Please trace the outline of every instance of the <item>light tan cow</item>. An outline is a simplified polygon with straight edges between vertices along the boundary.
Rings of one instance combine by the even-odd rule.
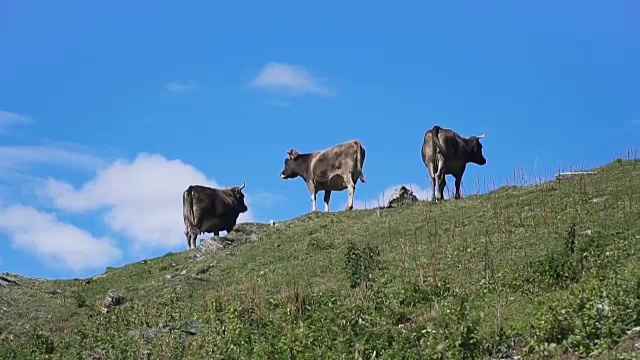
[[[329,202],[332,191],[340,191],[348,189],[349,195],[348,202],[345,210],[352,210],[356,184],[358,180],[366,184],[362,168],[365,160],[366,151],[359,140],[351,140],[326,149],[302,154],[294,149],[289,150],[284,162],[284,167],[280,174],[283,179],[292,179],[299,176],[304,180],[311,195],[312,211],[317,211],[316,196],[319,191],[324,191],[325,212],[329,212]]]

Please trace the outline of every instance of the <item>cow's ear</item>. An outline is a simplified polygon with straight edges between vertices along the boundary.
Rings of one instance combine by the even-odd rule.
[[[290,159],[295,160],[299,155],[299,154],[295,149],[291,149],[288,153]]]

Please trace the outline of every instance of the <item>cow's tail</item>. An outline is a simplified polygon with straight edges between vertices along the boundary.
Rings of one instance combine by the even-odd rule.
[[[440,170],[440,164],[438,164],[437,150],[444,154],[444,148],[441,143],[439,137],[439,133],[442,128],[438,125],[434,125],[431,131],[432,147],[432,158],[434,175],[439,174]]]
[[[432,129],[432,150],[434,155],[436,154],[436,150],[437,148],[440,152],[444,153],[444,148],[441,143],[439,139],[439,133],[442,128],[438,125],[434,125]]]
[[[193,209],[193,202],[192,193],[193,187],[189,186],[183,193],[183,215],[185,226],[185,236],[191,229],[195,223],[195,217]]]
[[[366,183],[365,177],[363,173],[363,165],[365,160],[366,154],[366,152],[360,141],[357,141],[356,158],[356,163],[358,174],[358,178],[362,183]]]

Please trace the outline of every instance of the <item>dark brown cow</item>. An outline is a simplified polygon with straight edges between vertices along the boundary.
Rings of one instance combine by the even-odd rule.
[[[291,179],[299,176],[304,180],[311,195],[312,207],[313,212],[317,211],[316,196],[319,191],[324,191],[325,212],[329,212],[329,202],[332,191],[341,191],[347,188],[349,193],[348,203],[345,210],[353,210],[353,202],[356,184],[358,180],[366,184],[364,175],[362,170],[366,153],[364,148],[359,140],[351,140],[326,149],[303,154],[293,149],[288,152],[284,162],[284,167],[280,174],[283,179]]]
[[[443,192],[446,185],[445,175],[453,175],[455,179],[455,199],[460,199],[460,188],[462,177],[468,163],[474,163],[481,166],[486,164],[486,160],[483,155],[482,149],[482,145],[479,140],[486,137],[486,132],[479,136],[472,136],[468,138],[464,138],[455,131],[435,125],[432,129],[426,131],[424,137],[421,154],[424,163],[428,169],[430,177],[432,190],[432,200],[436,200],[435,189],[435,182],[438,181],[438,200],[443,200],[444,196]]]
[[[215,236],[219,236],[219,232],[223,230],[228,233],[232,231],[240,214],[246,212],[248,209],[244,201],[244,195],[242,191],[247,183],[243,182],[242,186],[222,189],[213,188],[199,185],[190,185],[183,193],[183,215],[185,227],[184,232],[188,242],[189,249],[195,248],[197,236],[202,233],[209,232],[213,232]]]

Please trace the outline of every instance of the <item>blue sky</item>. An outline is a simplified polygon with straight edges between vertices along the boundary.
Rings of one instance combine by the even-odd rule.
[[[436,123],[467,136],[489,132],[483,141],[486,166],[469,165],[463,183],[466,194],[475,192],[477,179],[501,186],[519,165],[529,174],[551,176],[558,167],[603,165],[640,139],[640,46],[639,3],[630,1],[444,2],[323,2],[316,5],[300,2],[123,2],[0,0],[0,270],[48,278],[87,277],[113,266],[186,249],[181,212],[181,192],[191,183],[225,186],[247,182],[246,192],[250,209],[240,220],[283,220],[311,211],[308,190],[300,179],[284,181],[278,176],[290,147],[304,153],[358,138],[368,151],[364,171],[368,183],[356,186],[356,207],[375,203],[400,184],[410,184],[422,198],[427,198],[428,175],[419,155],[424,132]],[[347,198],[346,192],[332,194],[331,211],[342,211]]]

